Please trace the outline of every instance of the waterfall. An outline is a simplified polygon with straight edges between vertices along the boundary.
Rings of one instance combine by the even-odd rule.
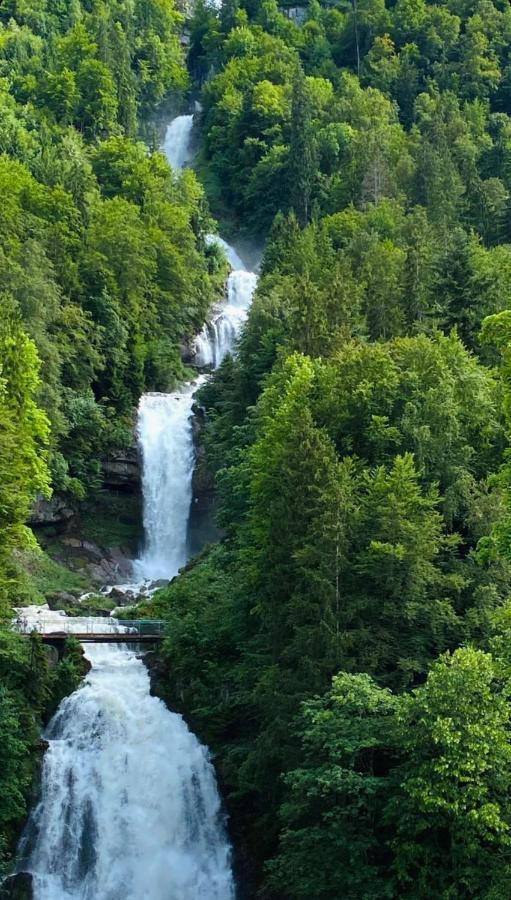
[[[150,695],[148,671],[135,652],[120,645],[87,644],[86,655],[93,667],[81,688],[63,701],[44,735],[49,745],[44,758],[40,801],[33,812],[22,841],[20,867],[34,874],[34,900],[234,900],[234,889],[230,864],[230,849],[226,838],[214,773],[207,751],[188,729],[181,716],[167,710],[162,701]],[[73,630],[86,630],[86,620],[72,621]],[[46,628],[53,628],[50,612]]]
[[[147,394],[142,396],[139,406],[137,432],[143,467],[143,516],[145,543],[143,552],[134,565],[135,578],[143,581],[173,578],[187,561],[187,529],[192,498],[192,481],[194,466],[193,425],[193,406],[195,393],[205,378],[200,376],[183,388],[169,394]],[[206,323],[194,343],[195,366],[200,367],[216,368],[233,349],[247,315],[257,281],[257,275],[241,268],[231,272],[228,279],[226,302],[219,305],[210,322]],[[231,260],[243,267],[236,252],[222,242],[228,248]]]
[[[20,868],[34,874],[34,900],[234,900],[235,893],[229,849],[214,774],[207,750],[197,740],[180,717],[150,694],[149,675],[137,652],[120,644],[85,644],[85,653],[92,667],[81,688],[63,701],[44,734],[49,746],[44,758],[40,799],[30,817],[20,848]],[[187,560],[187,528],[191,501],[194,460],[192,410],[194,395],[205,376],[200,377],[171,394],[152,393],[142,396],[138,412],[138,439],[142,451],[145,548],[134,568],[140,579],[171,578]],[[256,275],[245,270],[241,259],[224,241],[214,236],[224,249],[232,267],[226,299],[197,338],[196,355],[208,360],[200,364],[215,367],[234,346],[247,313],[256,282]],[[91,630],[118,630],[116,619],[67,619],[63,614],[36,607],[18,611],[28,626],[50,631],[70,630],[81,633]],[[181,168],[190,158],[191,115],[176,118],[167,129],[164,149],[174,168]]]
[[[137,430],[143,465],[143,507],[145,542],[144,552],[134,565],[135,576],[142,580],[148,580],[172,578],[186,562],[187,544],[187,527],[192,496],[192,479],[194,464],[194,455],[192,425],[192,409],[194,394],[202,380],[198,379],[182,389],[169,394],[143,394],[139,405]]]
[[[194,342],[195,364],[198,368],[219,366],[226,355],[232,352],[247,316],[257,283],[257,277],[255,273],[245,269],[242,261],[234,249],[216,235],[208,235],[208,244],[216,243],[222,248],[232,268],[228,278],[226,301],[216,308],[210,321],[206,323]]]
[[[193,405],[195,393],[205,379],[200,376],[183,388],[168,394],[146,394],[140,399],[137,432],[143,467],[142,485],[143,489],[144,550],[134,565],[135,578],[143,581],[173,578],[187,561],[187,530],[192,498],[192,481],[194,466],[193,427]],[[228,278],[226,299],[214,311],[211,319],[194,340],[194,362],[197,368],[217,368],[228,353],[232,352],[246,318],[257,282],[256,274],[245,269],[243,262],[234,249],[217,235],[207,235],[207,244],[219,244],[232,268]],[[170,162],[177,167],[190,158],[188,141],[192,127],[192,116],[180,116],[169,125],[163,148]]]
[[[191,133],[193,125],[193,115],[183,115],[177,117],[171,121],[167,128],[163,146],[164,153],[172,167],[177,170],[182,169],[191,158],[190,143]]]
[[[142,459],[143,515],[145,542],[143,552],[134,565],[134,576],[141,581],[148,581],[173,578],[187,561],[187,529],[192,498],[192,481],[194,466],[193,423],[193,406],[195,393],[205,379],[201,375],[183,388],[168,394],[146,394],[141,397],[138,411],[137,434]],[[257,281],[257,275],[242,268],[229,273],[226,301],[217,307],[210,322],[206,323],[194,342],[194,362],[197,367],[216,368],[233,348],[246,319]],[[232,248],[228,248],[232,257],[239,265],[243,265]]]

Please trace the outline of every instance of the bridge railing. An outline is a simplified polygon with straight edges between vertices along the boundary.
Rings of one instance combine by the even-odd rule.
[[[63,617],[57,621],[53,618],[47,619],[43,616],[36,619],[30,619],[20,615],[13,621],[13,629],[23,634],[29,634],[34,631],[44,634],[56,633],[75,634],[98,634],[128,632],[145,636],[162,636],[165,629],[165,624],[164,620],[150,619],[128,620],[84,618],[79,620],[69,617]]]
[[[132,633],[137,633],[141,635],[156,636],[162,636],[165,630],[165,620],[150,619],[130,620],[118,619],[118,626],[129,629]]]

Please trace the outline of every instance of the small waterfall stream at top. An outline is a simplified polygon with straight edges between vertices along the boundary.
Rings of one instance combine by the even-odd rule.
[[[189,730],[181,716],[169,711],[161,700],[151,696],[148,671],[135,650],[113,644],[83,644],[92,667],[81,688],[63,701],[44,734],[48,744],[43,765],[40,799],[32,813],[21,842],[19,869],[32,873],[34,900],[235,900],[231,858],[213,767],[206,749]],[[194,459],[192,424],[193,397],[205,376],[199,375],[196,380],[169,394],[147,394],[141,398],[138,416],[138,436],[143,458],[143,483],[145,548],[134,568],[138,579],[171,578],[187,560],[187,527],[191,502]],[[215,236],[225,250],[233,269],[229,277],[227,296],[196,340],[196,366],[216,367],[231,349],[244,322],[256,283],[256,274],[246,271],[235,251]],[[173,168],[179,168],[190,159],[191,116],[179,116],[168,127],[164,148]],[[21,611],[29,626],[48,631],[60,630],[64,614],[29,608]],[[98,626],[102,631],[121,628],[114,618],[100,620],[65,618],[67,629],[82,633]]]
[[[173,119],[170,123],[167,128],[163,146],[164,152],[171,165],[175,169],[181,169],[191,160],[191,153],[190,144],[193,125],[193,115],[182,115]]]

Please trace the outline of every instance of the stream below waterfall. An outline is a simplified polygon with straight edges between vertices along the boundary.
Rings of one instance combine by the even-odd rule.
[[[214,771],[208,752],[187,727],[183,719],[150,694],[149,674],[138,652],[121,644],[84,644],[84,652],[92,667],[79,690],[63,701],[44,734],[49,746],[44,757],[40,798],[31,815],[20,845],[18,870],[32,873],[35,900],[233,900],[235,893],[231,857]],[[195,380],[168,394],[144,394],[139,403],[137,431],[143,466],[144,546],[133,567],[137,583],[172,578],[186,562],[194,464],[193,423],[194,395],[207,376],[199,374]],[[194,342],[195,368],[216,368],[233,348],[247,315],[258,278],[246,269],[238,254],[216,235],[208,237],[222,246],[231,266],[225,301],[218,305]],[[182,168],[191,158],[192,116],[179,116],[169,124],[163,148],[174,169]],[[21,611],[29,625],[45,631],[61,630],[63,614],[32,608]],[[66,628],[78,632],[121,629],[115,619],[74,619],[66,621]]]

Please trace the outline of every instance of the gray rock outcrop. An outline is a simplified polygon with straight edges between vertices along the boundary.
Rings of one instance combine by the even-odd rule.
[[[102,469],[104,482],[107,487],[119,490],[129,491],[133,492],[139,489],[141,473],[140,472],[140,463],[136,447],[132,447],[127,449],[113,452],[108,458],[102,461]]]
[[[29,525],[34,526],[52,525],[65,523],[70,521],[75,516],[75,511],[67,498],[56,493],[49,499],[38,497],[34,503],[28,523]]]

